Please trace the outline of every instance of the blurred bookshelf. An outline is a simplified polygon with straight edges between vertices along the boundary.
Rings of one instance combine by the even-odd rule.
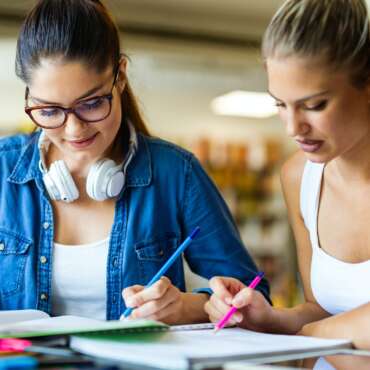
[[[274,305],[278,307],[290,307],[302,301],[302,294],[297,275],[297,265],[292,234],[289,226],[286,209],[280,185],[279,173],[282,163],[286,156],[280,141],[267,139],[261,142],[251,143],[222,142],[204,138],[189,143],[184,142],[178,143],[194,153],[200,161],[221,192],[233,215],[238,227],[242,240],[255,260],[260,270],[264,271],[271,286],[271,295]]]

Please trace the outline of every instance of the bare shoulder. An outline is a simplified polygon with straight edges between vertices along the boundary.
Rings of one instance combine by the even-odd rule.
[[[302,176],[305,164],[307,160],[303,152],[299,151],[289,157],[283,165],[281,171],[281,181],[282,187],[288,206],[292,205],[292,201],[295,204],[299,204],[299,198]]]
[[[300,184],[306,159],[305,155],[301,151],[297,151],[299,152],[294,153],[291,157],[286,160],[282,167],[281,172],[281,180],[284,187],[286,186],[290,188],[293,187],[300,187]]]

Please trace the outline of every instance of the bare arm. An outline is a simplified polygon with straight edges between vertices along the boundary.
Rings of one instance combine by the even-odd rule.
[[[312,248],[310,244],[309,236],[300,212],[300,184],[305,161],[304,157],[301,153],[297,153],[284,165],[281,176],[284,194],[288,209],[289,217],[296,242],[299,267],[303,285],[305,298],[306,302],[291,309],[278,310],[276,313],[281,315],[281,319],[276,322],[286,320],[286,324],[292,333],[300,331],[300,334],[328,338],[346,338],[351,339],[355,347],[363,349],[370,349],[370,303],[364,305],[353,310],[344,313],[329,317],[329,314],[318,305],[313,295],[310,282],[310,274],[312,254]]]
[[[284,196],[288,211],[289,219],[295,239],[297,251],[299,269],[303,285],[305,299],[305,303],[289,309],[276,309],[274,312],[275,317],[273,321],[277,326],[274,331],[279,332],[285,332],[293,334],[297,333],[305,324],[325,318],[330,315],[318,305],[314,297],[311,289],[310,278],[312,251],[309,235],[300,212],[300,191],[302,175],[306,159],[302,153],[299,152],[294,155],[284,164],[281,174],[281,179]]]
[[[337,338],[350,339],[352,342],[355,348],[370,350],[370,302],[354,309],[322,320],[305,325],[301,331],[300,334],[325,338]]]
[[[306,302],[293,308],[283,309],[271,307],[261,295],[247,287],[241,281],[228,277],[215,277],[211,279],[210,285],[214,293],[206,304],[205,309],[212,322],[216,322],[225,315],[232,305],[239,310],[234,316],[234,323],[246,329],[258,331],[276,333],[295,334],[300,331],[305,324],[325,318],[330,315],[320,307],[315,300],[312,293],[310,283],[311,253],[312,249],[307,231],[300,213],[300,185],[305,159],[296,154],[282,168],[282,183],[289,214],[290,222],[296,239],[298,254],[299,267],[303,283]]]

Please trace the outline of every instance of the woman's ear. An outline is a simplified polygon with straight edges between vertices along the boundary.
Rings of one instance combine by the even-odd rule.
[[[127,60],[123,55],[120,60],[119,65],[117,80],[117,86],[119,89],[119,90],[121,94],[124,90],[126,85],[127,78],[126,77],[127,64]]]

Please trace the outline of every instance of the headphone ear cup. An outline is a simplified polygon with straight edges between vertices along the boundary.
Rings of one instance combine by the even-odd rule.
[[[43,175],[43,181],[46,189],[49,195],[52,200],[61,200],[61,196],[58,190],[58,188],[54,181],[53,182],[53,178],[50,174],[50,172],[48,172]]]
[[[67,167],[64,161],[59,160],[52,163],[49,170],[47,174],[44,175],[44,182],[49,194],[52,199],[57,200],[61,200],[68,203],[72,202],[79,198],[79,192]]]
[[[104,161],[102,160],[95,162],[91,167],[88,174],[86,181],[86,191],[89,197],[95,200],[97,200],[98,196],[96,194],[95,186],[95,182],[96,174],[98,173],[98,169],[101,164]]]
[[[99,201],[103,201],[109,198],[115,197],[119,194],[123,187],[124,183],[124,176],[119,166],[117,166],[113,160],[107,159],[102,159],[93,164],[89,172],[86,183],[86,190],[88,195],[93,199]]]
[[[121,166],[114,166],[116,167],[110,169],[108,174],[107,175],[108,179],[109,179],[106,185],[106,191],[107,195],[111,198],[115,197],[119,195],[124,186],[125,180],[125,176],[120,167]]]

